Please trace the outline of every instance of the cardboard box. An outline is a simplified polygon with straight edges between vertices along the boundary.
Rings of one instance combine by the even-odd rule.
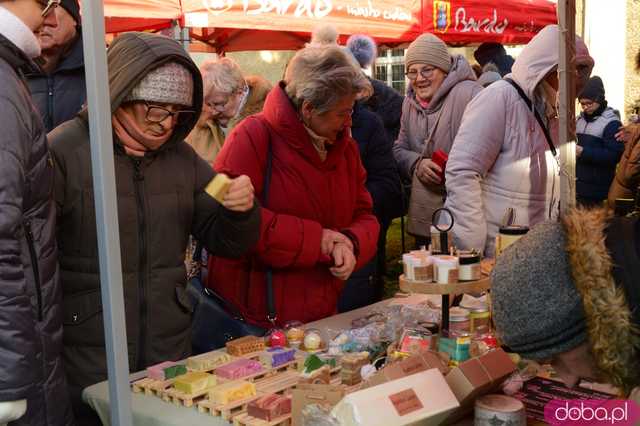
[[[448,373],[448,368],[446,364],[436,352],[428,351],[422,351],[403,360],[389,364],[374,374],[366,383],[365,387],[376,386],[390,381],[395,380],[414,374],[434,368],[438,369],[443,374]]]
[[[332,407],[336,405],[345,395],[345,387],[341,385],[334,385],[316,384],[300,383],[296,388],[292,390],[292,426],[302,426],[302,411],[305,406],[311,404],[317,404]]]
[[[475,399],[480,396],[492,392],[512,373],[516,370],[516,366],[508,355],[501,349],[496,349],[482,356],[465,361],[461,363],[447,374],[446,381],[456,397],[460,404],[460,409],[456,411],[453,416],[449,417],[446,421],[452,421],[462,416],[473,409]]]
[[[346,395],[332,410],[332,414],[338,418],[343,426],[380,426],[412,424],[419,421],[421,425],[439,425],[451,413],[459,407],[459,403],[447,384],[441,372],[437,369],[430,369],[425,371]]]

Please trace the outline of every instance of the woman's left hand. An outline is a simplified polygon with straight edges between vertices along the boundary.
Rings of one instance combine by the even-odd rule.
[[[330,268],[330,272],[336,277],[342,280],[347,280],[352,273],[356,265],[356,258],[351,249],[345,243],[335,243],[332,255],[335,266]]]
[[[245,212],[251,209],[254,204],[254,189],[249,177],[245,175],[242,175],[232,180],[231,184],[224,198],[223,206],[230,210],[240,212]]]

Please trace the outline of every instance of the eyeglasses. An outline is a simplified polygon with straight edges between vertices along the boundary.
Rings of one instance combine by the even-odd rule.
[[[245,88],[240,88],[230,93],[226,100],[222,102],[213,102],[205,101],[205,105],[211,109],[216,110],[221,112],[224,111],[234,97],[238,96],[244,93],[244,92],[248,88],[244,87]]]
[[[150,105],[145,102],[144,104],[146,108],[146,120],[152,123],[160,123],[164,121],[169,117],[172,117],[176,122],[180,124],[184,124],[190,120],[195,115],[195,111],[191,110],[181,110],[173,112],[163,107],[158,106],[154,105]]]
[[[61,0],[38,0],[38,3],[43,7],[43,11],[42,11],[40,16],[45,17],[54,9],[59,6]]]
[[[435,70],[435,68],[433,67],[423,67],[418,71],[414,69],[410,70],[405,73],[406,77],[410,80],[413,81],[417,79],[418,74],[424,78],[426,79],[430,78]]]
[[[594,105],[596,103],[593,101],[579,101],[580,104],[583,109],[588,108]]]

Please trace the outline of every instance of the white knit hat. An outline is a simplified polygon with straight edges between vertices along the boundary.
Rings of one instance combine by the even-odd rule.
[[[141,101],[156,102],[189,106],[193,106],[193,77],[191,73],[187,68],[180,64],[175,62],[170,62],[155,69],[147,74],[131,91],[124,101]]]

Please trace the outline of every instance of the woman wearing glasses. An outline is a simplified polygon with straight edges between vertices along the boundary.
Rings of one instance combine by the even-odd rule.
[[[216,173],[184,140],[197,121],[202,105],[202,81],[198,69],[180,45],[167,37],[143,33],[127,33],[115,39],[108,51],[109,78],[114,140],[114,156],[129,359],[130,370],[136,371],[161,361],[182,359],[190,354],[191,305],[185,292],[186,278],[184,258],[190,233],[194,235],[212,253],[222,256],[240,256],[258,239],[259,212],[253,201],[253,186],[245,175],[234,179],[222,205],[205,193],[204,188]],[[64,359],[75,410],[79,417],[84,417],[80,395],[82,388],[107,378],[98,260],[94,199],[91,171],[87,110],[50,132],[50,139],[56,165],[56,199],[58,210],[58,240],[64,298]]]
[[[406,75],[411,83],[403,104],[400,133],[393,149],[400,171],[405,179],[420,187],[412,187],[409,211],[409,222],[408,231],[415,236],[418,246],[428,244],[429,240],[432,212],[443,206],[446,191],[442,178],[444,170],[430,158],[435,151],[449,153],[460,124],[466,106],[472,98],[482,90],[469,63],[462,55],[451,56],[445,43],[433,34],[425,33],[411,43],[405,55]]]
[[[270,83],[261,77],[257,76],[244,77],[238,65],[229,58],[221,58],[203,63],[200,69],[202,75],[204,87],[204,102],[202,114],[195,127],[186,140],[205,161],[212,163],[223,145],[227,134],[240,122],[245,118],[262,110],[265,99],[272,87]]]

